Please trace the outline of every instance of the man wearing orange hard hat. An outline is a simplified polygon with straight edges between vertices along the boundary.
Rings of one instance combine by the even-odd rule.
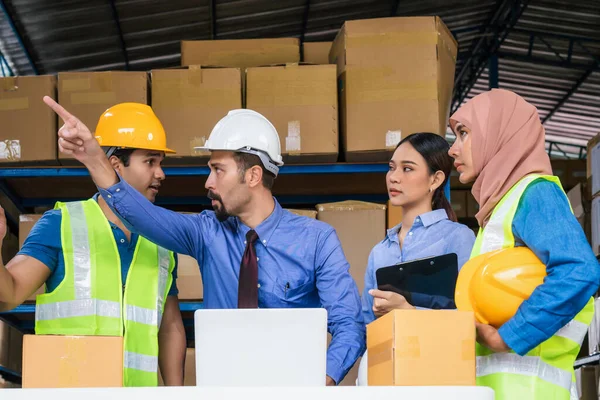
[[[6,266],[0,264],[0,310],[9,310],[22,303],[45,283],[46,292],[36,297],[35,326],[36,335],[123,336],[123,386],[157,386],[159,365],[165,385],[182,386],[186,344],[185,334],[178,302],[176,282],[177,255],[130,231],[110,209],[102,197],[97,193],[87,201],[57,202],[54,209],[45,213],[31,230],[20,251]],[[162,125],[149,106],[135,103],[122,103],[111,107],[101,115],[94,135],[107,154],[113,169],[125,180],[148,199],[153,202],[165,177],[161,164],[166,153],[173,153],[166,145],[166,135]],[[50,103],[59,110],[65,124],[62,129],[75,129],[80,122],[50,98],[44,98],[44,102]],[[3,209],[0,213],[0,237],[4,238],[7,229]]]

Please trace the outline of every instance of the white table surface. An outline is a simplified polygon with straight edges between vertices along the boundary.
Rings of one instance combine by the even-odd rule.
[[[484,387],[449,387],[325,387],[279,388],[275,387],[255,388],[235,388],[167,387],[145,388],[106,388],[58,389],[0,389],[0,399],[5,400],[79,400],[179,400],[187,399],[216,400],[231,400],[235,399],[246,400],[366,400],[374,399],[389,400],[494,400],[494,394],[491,389]]]

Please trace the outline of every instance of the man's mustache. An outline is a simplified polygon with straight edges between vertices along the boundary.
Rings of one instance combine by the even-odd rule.
[[[222,200],[220,196],[209,190],[208,193],[207,197],[212,200],[216,200],[222,203]]]

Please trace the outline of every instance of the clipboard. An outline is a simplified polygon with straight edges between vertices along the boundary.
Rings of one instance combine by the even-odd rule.
[[[430,257],[409,261],[391,266],[379,268],[376,272],[376,279],[379,290],[392,291],[403,295],[411,305],[412,293],[418,293],[431,296],[442,296],[452,300],[454,299],[455,288],[458,275],[458,262],[456,252],[443,255]]]

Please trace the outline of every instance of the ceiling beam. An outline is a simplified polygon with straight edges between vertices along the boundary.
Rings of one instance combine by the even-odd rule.
[[[34,74],[39,75],[38,69],[32,57],[32,53],[29,48],[26,44],[24,40],[24,36],[19,24],[15,17],[13,17],[14,13],[12,13],[8,5],[5,0],[0,0],[0,9],[4,15],[11,28],[11,29],[28,61],[32,70]]]
[[[487,64],[491,55],[497,52],[500,47],[527,7],[529,0],[500,0],[495,12],[485,26],[481,33],[480,38],[474,45],[469,52],[471,54],[457,75],[455,81],[455,88],[452,105],[452,112],[456,111],[460,106],[479,77]]]
[[[125,64],[125,69],[130,71],[130,66],[128,54],[121,25],[117,7],[116,6],[115,0],[109,0],[113,17],[117,30],[118,35]]]
[[[542,120],[542,125],[549,120],[571,97],[580,87],[588,78],[591,74],[597,70],[598,66],[597,62],[595,62],[593,67],[589,69],[582,75],[580,77],[575,83],[569,90],[546,116]]]

